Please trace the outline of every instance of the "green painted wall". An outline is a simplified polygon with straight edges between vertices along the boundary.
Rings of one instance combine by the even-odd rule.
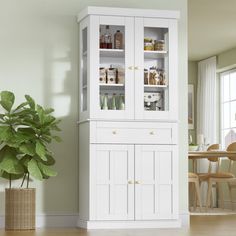
[[[53,145],[52,148],[55,153],[57,160],[56,168],[59,172],[59,176],[42,183],[35,181],[31,185],[37,187],[37,213],[78,213],[78,170],[77,166],[78,154],[78,133],[76,122],[78,118],[78,26],[75,15],[87,5],[103,6],[180,10],[181,16],[179,23],[179,72],[179,125],[180,163],[179,167],[180,175],[180,211],[186,213],[188,209],[187,171],[188,167],[187,163],[187,0],[122,0],[118,1],[102,0],[60,0],[34,0],[19,0],[1,1],[0,16],[1,16],[0,25],[1,30],[0,45],[0,90],[11,90],[15,92],[17,101],[21,101],[23,95],[27,93],[31,95],[42,105],[55,107],[56,111],[56,116],[62,118],[62,143],[58,145]],[[0,214],[4,213],[4,190],[6,183],[0,179]]]
[[[230,69],[234,67],[235,69],[236,65],[236,48],[220,53],[217,57],[217,69],[220,70],[225,70]]]

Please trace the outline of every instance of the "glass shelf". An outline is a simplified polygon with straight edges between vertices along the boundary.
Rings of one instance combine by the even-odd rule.
[[[102,87],[124,87],[124,84],[98,84]]]
[[[105,57],[124,57],[125,55],[125,50],[123,49],[99,49],[100,53],[100,56]]]
[[[144,55],[145,59],[154,59],[163,58],[167,56],[168,56],[168,51],[152,51],[144,50]]]

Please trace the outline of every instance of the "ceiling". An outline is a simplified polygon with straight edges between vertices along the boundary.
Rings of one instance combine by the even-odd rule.
[[[220,53],[230,49],[236,47],[236,0],[188,0],[188,59],[194,61],[198,61]]]

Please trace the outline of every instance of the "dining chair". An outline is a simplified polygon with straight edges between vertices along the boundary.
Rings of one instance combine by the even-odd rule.
[[[235,160],[236,162],[236,156],[234,157],[228,157],[229,163],[229,167],[228,172],[221,172],[220,169],[220,161],[216,172],[217,173],[209,173],[207,179],[208,183],[207,200],[206,204],[206,208],[207,210],[209,206],[212,193],[212,187],[214,183],[218,184],[219,188],[219,191],[221,206],[224,206],[223,192],[220,189],[220,183],[226,183],[228,184],[230,193],[232,210],[233,210],[232,193],[232,189],[234,188],[234,184],[236,187],[236,180],[235,176],[232,172],[233,164]],[[236,142],[234,142],[229,145],[226,150],[229,151],[236,151]]]
[[[197,173],[197,174],[199,178],[200,192],[202,188],[202,183],[208,181],[209,175],[210,174],[213,172],[213,168],[215,165],[215,172],[217,172],[219,171],[220,161],[218,157],[211,157],[207,158],[209,163],[208,166],[208,171],[205,173]],[[219,144],[211,144],[207,149],[207,151],[218,150],[219,148]],[[222,192],[220,187],[216,184],[217,185],[212,185],[212,190],[210,191],[213,191],[213,187],[215,187],[217,191],[218,190],[220,197],[222,196]],[[213,206],[213,199],[211,199],[211,206]]]
[[[202,210],[202,206],[201,199],[200,190],[199,179],[198,175],[192,172],[189,172],[188,175],[188,182],[193,184],[194,186],[194,211],[196,208],[196,199],[199,203],[200,209],[201,212]],[[196,195],[197,199],[195,197]]]

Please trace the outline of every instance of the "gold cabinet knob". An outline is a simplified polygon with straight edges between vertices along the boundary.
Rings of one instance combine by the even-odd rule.
[[[112,132],[113,135],[116,135],[117,133],[114,129]]]
[[[150,135],[154,135],[154,131],[152,131],[151,130]]]
[[[134,67],[133,66],[129,66],[128,68],[129,70],[133,70]]]
[[[134,67],[135,70],[139,70],[139,67],[137,66]]]
[[[133,181],[129,180],[128,183],[129,184],[134,184]]]
[[[140,184],[140,181],[135,181],[135,184]]]

